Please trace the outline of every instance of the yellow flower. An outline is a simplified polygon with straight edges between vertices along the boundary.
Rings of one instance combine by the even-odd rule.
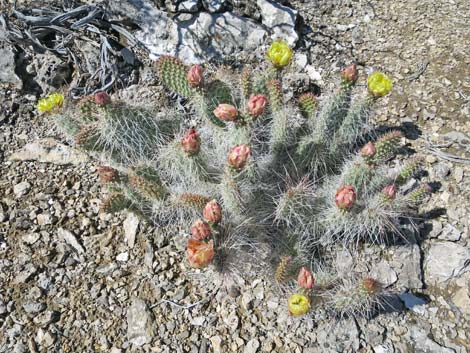
[[[289,64],[292,58],[293,52],[285,41],[278,40],[272,43],[266,54],[268,58],[276,68],[277,67],[281,68]]]
[[[368,89],[370,94],[375,97],[381,97],[389,93],[393,86],[391,79],[386,75],[380,72],[373,72],[368,78]]]
[[[55,93],[45,98],[40,99],[37,105],[37,108],[40,113],[43,113],[48,112],[54,109],[63,105],[64,98],[63,94]]]
[[[290,314],[294,316],[299,316],[307,313],[310,309],[310,299],[308,296],[301,294],[294,294],[289,297],[288,302],[288,309]]]

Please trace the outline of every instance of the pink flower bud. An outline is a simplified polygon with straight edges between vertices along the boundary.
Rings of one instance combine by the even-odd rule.
[[[222,103],[224,104],[219,104],[213,112],[216,117],[222,120],[227,121],[234,121],[237,119],[238,115],[238,111],[236,107],[230,104],[228,104]]]
[[[382,192],[387,198],[391,199],[395,199],[397,190],[396,186],[392,184],[393,185],[389,185],[384,188],[383,188]]]
[[[198,134],[194,128],[191,128],[182,139],[181,141],[183,149],[185,152],[191,155],[198,153],[200,148],[200,138]]]
[[[99,92],[94,95],[94,100],[97,105],[101,105],[103,106],[109,104],[111,100],[110,96],[105,92]]]
[[[253,118],[257,117],[263,113],[268,102],[268,101],[265,95],[261,94],[257,95],[252,95],[249,100],[247,107],[247,109],[249,113]]]
[[[376,148],[373,142],[369,142],[361,148],[361,155],[366,158],[369,158],[373,156],[376,152]]]
[[[248,159],[250,157],[251,151],[249,146],[245,144],[241,144],[243,145],[237,145],[231,148],[231,149],[228,156],[228,161],[229,165],[237,169],[241,169],[245,166]]]
[[[222,217],[222,211],[221,207],[215,199],[214,199],[209,202],[206,205],[203,211],[203,216],[206,221],[215,224],[219,223]]]
[[[190,86],[195,87],[199,86],[202,82],[203,78],[203,70],[201,66],[197,65],[192,65],[188,71],[187,76],[187,80]]]
[[[187,255],[188,261],[191,267],[196,268],[202,268],[207,266],[212,260],[215,254],[213,240],[210,240],[208,243],[191,238],[189,238],[187,246]]]
[[[206,222],[201,219],[199,219],[195,221],[191,227],[191,231],[192,237],[193,238],[197,240],[203,240],[207,238],[211,235],[211,230],[210,226]]]
[[[354,188],[350,185],[344,185],[336,191],[335,201],[337,206],[341,209],[346,210],[350,209],[353,205],[356,199],[356,193]]]
[[[305,289],[309,289],[313,288],[314,282],[314,278],[311,272],[304,267],[303,266],[300,270],[297,281],[300,287]]]
[[[354,83],[357,81],[358,77],[358,72],[356,64],[352,64],[343,69],[343,70],[341,73],[341,77],[344,82],[353,83]]]

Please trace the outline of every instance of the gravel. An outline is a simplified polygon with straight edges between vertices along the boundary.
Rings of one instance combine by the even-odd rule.
[[[222,278],[210,270],[202,272],[193,270],[182,260],[185,243],[180,236],[161,237],[163,229],[155,229],[131,213],[111,215],[98,212],[103,192],[92,159],[68,146],[45,116],[37,116],[34,106],[43,89],[50,90],[62,77],[50,77],[34,63],[44,62],[45,56],[36,59],[5,46],[10,84],[1,83],[3,94],[0,99],[0,352],[290,352],[322,353],[337,352],[467,352],[470,348],[470,275],[468,271],[470,240],[470,183],[470,166],[457,158],[469,158],[470,127],[468,123],[470,87],[466,79],[470,35],[466,21],[470,14],[464,0],[441,3],[415,0],[352,2],[292,0],[288,5],[297,11],[296,29],[299,37],[295,63],[301,72],[286,77],[291,83],[326,86],[342,65],[357,61],[362,73],[375,69],[385,70],[396,84],[391,95],[380,101],[375,123],[402,127],[408,137],[409,149],[426,156],[427,174],[421,180],[436,183],[436,193],[419,211],[424,222],[407,246],[389,247],[369,246],[363,260],[393,292],[398,291],[387,311],[368,320],[358,317],[338,322],[307,317],[295,319],[288,315],[285,300],[269,282],[258,278]],[[228,16],[226,10],[261,28],[265,20],[257,8],[231,7],[228,0],[219,11],[202,16]],[[263,57],[263,47],[237,54],[237,60],[251,60]],[[202,1],[165,1],[179,5],[204,7]],[[158,85],[148,76],[145,82],[158,92]],[[24,88],[21,92],[15,74],[22,79]],[[12,68],[11,55],[17,58],[16,68]],[[26,1],[18,1],[18,6],[28,6]],[[31,65],[29,74],[23,65]],[[56,60],[50,64],[64,65]],[[158,11],[166,11],[163,4]]]

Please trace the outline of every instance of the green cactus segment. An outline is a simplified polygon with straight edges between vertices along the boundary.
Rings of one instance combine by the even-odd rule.
[[[300,96],[298,101],[299,107],[301,111],[305,118],[309,119],[313,117],[314,117],[316,111],[317,103],[316,96],[311,93],[305,93]]]
[[[367,187],[370,183],[375,173],[375,169],[365,164],[357,164],[350,168],[344,177],[342,184],[345,185],[351,185],[355,188],[356,192],[360,195]]]
[[[123,193],[116,191],[110,194],[103,202],[101,206],[101,211],[107,213],[115,213],[123,210],[129,207],[131,203],[124,195]]]
[[[402,185],[406,183],[406,182],[420,171],[422,167],[422,159],[420,158],[415,158],[411,160],[406,162],[406,163],[402,168],[396,178],[396,182],[398,185]]]
[[[145,167],[137,168],[134,172],[135,174],[129,177],[129,183],[137,192],[143,196],[148,199],[165,199],[169,193],[167,191],[161,182],[159,177],[155,171],[151,168]]]
[[[267,83],[267,88],[269,96],[269,102],[272,112],[276,112],[281,110],[283,105],[283,95],[281,83],[279,80],[275,79],[271,80]]]
[[[203,115],[213,124],[219,127],[225,127],[226,125],[223,121],[216,117],[213,113],[216,107],[220,104],[229,104],[234,105],[232,94],[230,87],[224,82],[219,80],[212,80],[207,86],[204,95],[200,97],[201,101],[200,103],[202,110]]]
[[[388,133],[387,133],[380,137],[375,144],[376,148],[376,153],[374,154],[373,161],[376,163],[392,158],[396,153],[400,147],[400,140],[403,136],[400,131],[393,131]]]
[[[242,70],[241,80],[241,84],[243,96],[246,98],[249,98],[253,91],[252,88],[252,74],[251,70],[247,69]]]
[[[169,56],[163,56],[158,60],[157,65],[158,75],[165,86],[172,91],[184,97],[188,97],[191,95],[192,91],[187,81],[187,74],[188,68],[180,61],[177,58]]]
[[[91,151],[100,151],[99,138],[99,131],[97,125],[92,124],[90,125],[83,126],[75,136],[75,141],[76,145],[86,150]]]
[[[426,198],[432,191],[431,187],[429,185],[425,184],[420,186],[407,195],[408,203],[412,206],[419,206]]]

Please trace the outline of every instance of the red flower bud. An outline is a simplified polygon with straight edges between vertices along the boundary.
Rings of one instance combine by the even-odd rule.
[[[249,113],[253,118],[257,117],[263,113],[267,104],[268,104],[268,101],[265,95],[261,94],[257,95],[252,95],[249,100],[247,107],[247,109]]]
[[[103,183],[108,183],[116,180],[118,174],[117,170],[111,167],[107,166],[98,166],[97,169],[100,180]]]
[[[185,152],[191,155],[198,153],[200,148],[200,138],[198,134],[194,128],[191,128],[182,139],[181,141],[183,149]]]
[[[345,82],[350,83],[354,83],[357,81],[358,77],[358,72],[356,64],[352,64],[343,69],[343,70],[341,73],[341,79]]]
[[[94,95],[94,100],[97,105],[101,105],[103,106],[109,104],[111,100],[110,96],[105,92],[99,92]]]
[[[203,215],[204,219],[208,222],[211,222],[215,224],[219,223],[222,217],[222,211],[221,207],[215,199],[207,203],[203,211]]]
[[[212,260],[215,254],[213,240],[210,240],[208,243],[191,238],[189,238],[187,246],[187,258],[189,263],[191,267],[196,268],[202,268],[207,266]]]
[[[382,192],[387,198],[391,199],[395,199],[397,190],[396,186],[392,184],[393,185],[389,185],[384,188],[383,188]]]
[[[234,121],[237,119],[238,115],[238,111],[236,107],[230,104],[228,104],[222,103],[224,104],[219,104],[213,112],[216,117],[222,120],[227,121]]]
[[[373,278],[369,277],[367,277],[362,280],[362,289],[367,293],[372,294],[376,294],[380,289],[380,285],[378,281]]]
[[[249,146],[245,144],[241,144],[243,145],[237,145],[231,148],[231,149],[228,156],[228,161],[229,165],[237,169],[239,169],[243,168],[246,164],[249,157],[250,157],[251,151]]]
[[[299,273],[297,281],[300,287],[305,289],[309,289],[313,288],[314,282],[314,278],[311,272],[304,267],[302,267],[299,272]]]
[[[206,222],[201,219],[197,219],[193,224],[191,228],[192,238],[198,240],[203,240],[211,236],[211,230],[210,226]]]
[[[350,185],[346,185],[339,188],[336,192],[335,201],[337,206],[341,209],[346,210],[350,209],[353,205],[356,199],[356,193],[354,188]]]
[[[203,70],[201,66],[197,65],[192,65],[188,71],[187,76],[187,80],[190,86],[195,87],[199,86],[202,82],[203,78]]]
[[[361,155],[366,158],[369,158],[373,156],[376,152],[376,148],[373,142],[369,142],[361,148]]]

